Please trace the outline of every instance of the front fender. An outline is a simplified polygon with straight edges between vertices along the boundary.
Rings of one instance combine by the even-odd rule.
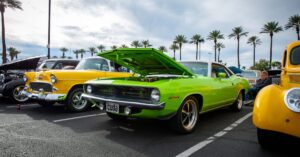
[[[269,85],[261,90],[258,94],[254,103],[253,116],[253,123],[257,128],[274,131],[283,133],[291,135],[298,137],[300,137],[300,114],[294,112],[287,108],[284,101],[284,97],[287,90],[277,85]]]

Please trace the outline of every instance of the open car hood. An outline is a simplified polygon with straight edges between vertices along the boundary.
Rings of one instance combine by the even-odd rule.
[[[108,51],[101,53],[97,54],[100,56],[128,68],[134,72],[140,74],[144,76],[149,75],[165,74],[180,75],[187,75],[191,76],[194,74],[180,64],[176,62],[171,58],[159,51],[152,48],[122,48],[120,49],[119,49]]]
[[[43,56],[39,56],[37,57],[33,57],[21,60],[15,61],[13,62],[0,65],[0,70],[5,70],[3,71],[12,70],[35,70],[37,67],[40,60],[41,59],[46,57]]]

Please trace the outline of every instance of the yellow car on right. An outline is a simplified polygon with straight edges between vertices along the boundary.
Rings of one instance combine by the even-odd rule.
[[[258,94],[254,103],[253,116],[253,124],[256,126],[257,130],[258,141],[260,145],[264,147],[268,147],[273,144],[277,142],[278,135],[283,134],[289,135],[300,139],[300,41],[296,41],[289,44],[286,49],[283,55],[282,68],[281,76],[279,85],[276,84],[270,85],[262,89]]]

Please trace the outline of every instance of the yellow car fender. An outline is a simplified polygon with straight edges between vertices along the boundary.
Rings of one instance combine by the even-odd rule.
[[[277,85],[269,85],[261,90],[258,94],[254,103],[253,115],[253,119],[252,119],[254,124],[257,128],[267,130],[279,132],[292,135],[300,138],[300,114],[292,111],[287,107],[284,101],[284,97],[287,90]]]

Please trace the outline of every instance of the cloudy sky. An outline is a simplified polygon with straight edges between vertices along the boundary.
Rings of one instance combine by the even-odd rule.
[[[289,17],[296,14],[300,14],[300,0],[259,0],[192,0],[52,0],[52,28],[51,41],[52,55],[62,56],[58,49],[61,47],[67,47],[72,51],[81,48],[87,49],[102,44],[108,49],[113,45],[120,45],[125,44],[129,46],[132,40],[143,40],[148,39],[151,43],[156,48],[162,45],[169,47],[177,34],[185,35],[189,39],[195,34],[199,34],[206,38],[210,31],[215,30],[219,30],[227,37],[221,41],[227,47],[221,50],[221,59],[229,65],[237,65],[236,50],[237,42],[233,39],[227,39],[233,27],[241,26],[249,33],[248,37],[241,38],[241,65],[249,67],[252,63],[252,47],[246,43],[249,36],[256,35],[260,37],[263,43],[257,47],[257,59],[268,59],[269,53],[269,36],[266,34],[259,34],[262,26],[266,23],[272,21],[278,21],[281,26],[285,25]],[[48,0],[21,0],[23,11],[15,10],[8,10],[5,12],[7,43],[8,47],[12,46],[22,51],[21,58],[38,55],[46,55],[47,35]],[[296,34],[294,30],[288,30],[274,35],[274,60],[281,60],[282,53],[286,45],[290,42],[296,40]],[[195,57],[195,45],[189,44],[184,44],[182,51],[184,60],[193,60]],[[208,60],[211,52],[213,52],[213,42],[206,40],[201,49],[201,56],[203,60]],[[74,57],[71,51],[67,55]],[[168,53],[168,55],[172,55],[171,49]],[[88,52],[85,56],[89,56]]]

